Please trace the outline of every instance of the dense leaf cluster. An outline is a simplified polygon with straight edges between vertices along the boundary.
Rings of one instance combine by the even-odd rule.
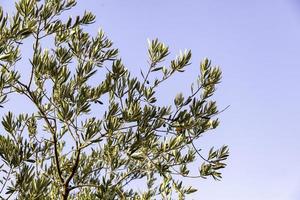
[[[95,22],[95,16],[87,11],[82,16],[72,17],[62,20],[61,15],[76,5],[76,0],[47,0],[43,1],[31,0],[20,0],[15,4],[16,13],[9,17],[0,7],[0,106],[5,107],[8,99],[13,100],[14,95],[20,95],[34,107],[32,113],[15,114],[11,112],[6,113],[2,119],[3,131],[0,136],[0,194],[3,199],[153,199],[161,198],[169,199],[177,195],[179,199],[184,199],[186,195],[195,192],[194,188],[185,186],[181,178],[205,178],[210,176],[217,180],[221,178],[220,169],[226,167],[224,162],[228,156],[228,147],[224,146],[217,150],[211,149],[207,157],[201,154],[195,143],[204,133],[217,127],[219,122],[216,116],[219,112],[215,102],[211,99],[221,78],[220,68],[213,67],[207,58],[200,63],[200,74],[189,95],[178,94],[174,99],[174,105],[161,106],[157,104],[156,92],[160,85],[178,72],[183,72],[190,63],[192,51],[185,51],[168,64],[164,61],[169,54],[168,46],[156,40],[149,41],[148,53],[149,57],[149,67],[145,70],[141,70],[141,77],[134,77],[118,57],[118,50],[112,47],[112,43],[101,30],[94,37],[84,31],[84,26]],[[32,57],[22,59],[20,47],[29,38],[34,39]],[[201,161],[198,174],[189,171],[190,164],[196,165],[198,157]],[[55,42],[49,47],[42,41],[49,37]],[[134,182],[144,184],[141,188],[134,187]],[[24,71],[30,72],[28,77],[24,75]],[[20,69],[19,64],[28,63]]]

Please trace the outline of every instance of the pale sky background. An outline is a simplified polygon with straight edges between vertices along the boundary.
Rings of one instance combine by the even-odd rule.
[[[120,50],[120,54],[127,67],[137,73],[140,68],[146,68],[147,54],[147,38],[158,38],[170,46],[173,57],[181,49],[191,49],[193,53],[193,63],[185,73],[168,82],[162,88],[160,98],[170,101],[177,92],[188,90],[199,72],[199,63],[202,58],[209,57],[213,63],[220,66],[223,72],[223,78],[216,95],[220,108],[231,105],[229,109],[220,115],[221,125],[213,134],[208,134],[197,144],[204,148],[228,144],[231,152],[227,168],[223,170],[223,181],[216,182],[212,180],[192,180],[188,182],[199,189],[197,193],[187,199],[204,200],[300,200],[300,133],[299,129],[300,111],[300,94],[299,90],[300,70],[300,0],[193,0],[84,0],[79,1],[79,5],[71,12],[74,16],[88,10],[97,15],[97,22],[88,29],[94,34],[101,26],[109,37]],[[1,5],[10,10],[11,1],[0,0]]]

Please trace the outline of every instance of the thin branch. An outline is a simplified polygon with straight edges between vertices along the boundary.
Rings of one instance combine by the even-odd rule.
[[[7,174],[6,179],[5,177],[5,182],[4,182],[0,191],[0,194],[2,194],[3,190],[5,187],[8,181],[10,175],[11,175],[12,170],[11,166],[10,169],[8,173]]]
[[[33,47],[34,49],[33,57],[36,53],[37,55],[39,44],[39,40],[40,28],[41,22],[42,21],[38,20],[38,25],[35,39],[35,43]],[[31,61],[32,68],[31,66],[31,73],[28,85],[28,88],[30,88],[32,83],[34,71],[34,65]]]
[[[29,94],[30,99],[31,99],[42,115],[42,116],[46,123],[49,129],[52,134],[54,146],[54,150],[56,166],[59,177],[62,183],[64,183],[64,181],[61,170],[59,162],[59,158],[58,147],[57,148],[58,142],[56,132],[56,130],[54,130],[47,116],[44,111],[36,101],[35,98],[34,94],[32,93],[28,87],[26,87],[26,89]]]

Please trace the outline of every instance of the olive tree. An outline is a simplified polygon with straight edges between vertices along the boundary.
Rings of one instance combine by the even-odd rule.
[[[200,63],[198,79],[192,85],[189,95],[178,94],[170,101],[172,105],[162,105],[157,102],[157,89],[175,74],[183,72],[190,63],[192,51],[185,51],[169,62],[165,61],[169,54],[168,46],[156,39],[149,41],[148,52],[148,66],[141,69],[141,75],[137,77],[133,76],[119,58],[117,50],[101,29],[97,34],[92,35],[84,30],[85,26],[94,23],[96,17],[90,12],[84,12],[82,16],[64,17],[65,11],[72,9],[76,4],[76,0],[20,0],[15,3],[15,11],[10,16],[0,7],[0,106],[2,127],[0,137],[0,194],[2,199],[109,199],[168,199],[173,198],[184,199],[186,195],[197,191],[184,183],[186,178],[204,178],[211,177],[217,180],[221,178],[220,169],[226,166],[224,162],[228,156],[228,146],[223,146],[218,149],[207,149],[205,156],[199,147],[199,138],[209,131],[216,128],[219,123],[217,116],[220,113],[212,97],[221,78],[220,68],[212,66],[210,60],[205,59]],[[16,95],[24,100],[26,107],[32,106],[31,112],[20,110],[20,113],[13,112],[7,105],[12,105]],[[32,51],[26,49],[26,55],[20,49],[24,43],[32,42]],[[21,104],[19,110],[25,107]]]

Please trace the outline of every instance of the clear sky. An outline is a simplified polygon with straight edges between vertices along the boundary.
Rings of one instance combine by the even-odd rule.
[[[173,56],[181,49],[191,49],[193,53],[193,63],[185,73],[168,82],[162,89],[160,98],[171,100],[177,92],[187,90],[199,71],[199,62],[204,57],[209,57],[213,63],[220,66],[223,72],[223,80],[218,89],[216,97],[221,108],[231,104],[229,109],[220,116],[221,125],[217,131],[202,138],[198,145],[204,148],[229,144],[231,153],[227,168],[223,170],[223,180],[219,182],[208,180],[193,180],[189,182],[199,189],[198,193],[189,199],[199,200],[300,200],[300,127],[300,94],[299,90],[300,70],[300,2],[296,0],[185,0],[80,0],[77,8],[71,12],[73,16],[89,10],[97,15],[97,21],[89,30],[95,33],[100,26],[120,50],[120,54],[127,67],[137,73],[139,68],[146,68],[147,54],[146,50],[147,38],[158,38],[170,46]],[[10,7],[7,0],[0,0],[2,6]]]

